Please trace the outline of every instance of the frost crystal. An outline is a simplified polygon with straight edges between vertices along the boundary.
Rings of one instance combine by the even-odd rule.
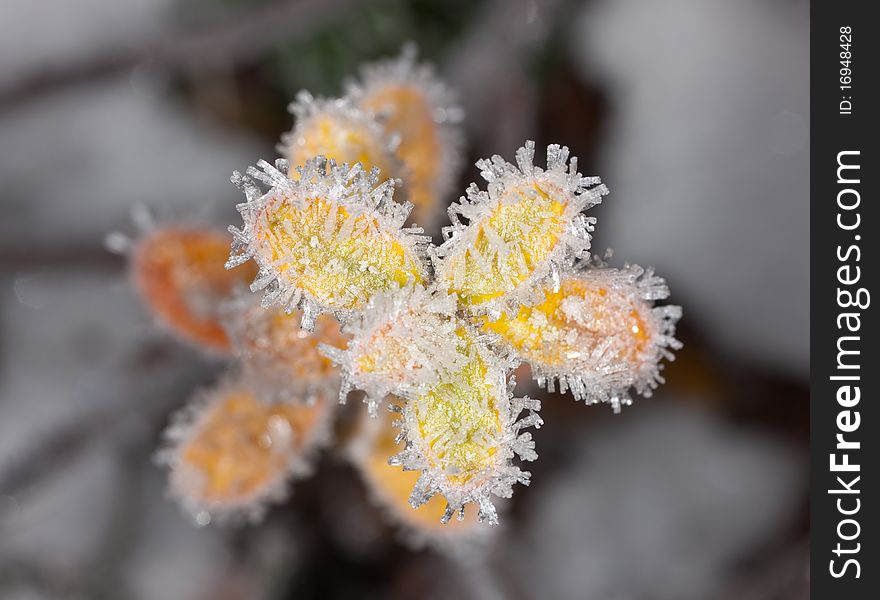
[[[675,323],[682,313],[679,306],[654,306],[654,301],[667,299],[669,293],[665,281],[654,274],[653,270],[631,265],[621,269],[594,266],[573,270],[562,277],[560,284],[544,287],[544,300],[532,306],[522,306],[511,318],[505,313],[495,320],[482,317],[483,329],[499,334],[503,345],[529,362],[540,385],[552,392],[557,381],[561,392],[570,389],[575,397],[588,403],[610,402],[616,413],[622,404],[630,404],[629,388],[647,397],[663,379],[660,374],[662,358],[673,360],[670,350],[682,346],[674,337]]]
[[[454,94],[438,79],[430,65],[417,63],[417,52],[414,44],[405,45],[400,57],[365,66],[361,69],[359,81],[350,81],[347,85],[347,94],[357,106],[377,116],[387,130],[399,137],[399,145],[396,152],[406,168],[406,178],[409,197],[415,207],[412,217],[416,222],[424,224],[432,221],[441,204],[441,200],[448,194],[461,166],[462,134],[458,125],[462,119],[462,110],[457,106]]]
[[[466,196],[447,210],[453,225],[444,228],[445,242],[437,249],[434,257],[438,282],[460,297],[462,303],[479,312],[497,314],[506,308],[535,300],[534,288],[558,276],[558,271],[574,259],[588,255],[595,218],[585,216],[582,211],[596,205],[608,191],[598,178],[586,178],[577,173],[577,158],[569,158],[568,148],[555,145],[547,146],[547,170],[534,166],[534,142],[528,142],[516,152],[516,166],[497,156],[476,162],[488,184],[487,191],[482,191],[474,183],[468,187]]]
[[[191,404],[173,417],[171,426],[165,431],[165,445],[157,454],[156,461],[169,467],[169,491],[198,524],[205,525],[213,521],[232,524],[261,519],[268,503],[282,501],[287,495],[287,481],[292,476],[302,476],[309,472],[310,457],[317,445],[326,440],[328,425],[335,405],[327,394],[309,406],[302,403],[271,404],[260,401],[249,389],[238,382],[228,381],[199,395]]]
[[[378,404],[389,394],[410,397],[436,384],[441,372],[454,372],[461,368],[464,358],[460,352],[456,331],[463,325],[455,319],[456,304],[454,298],[443,293],[432,293],[418,285],[377,295],[372,298],[361,315],[345,328],[345,332],[352,336],[346,350],[325,346],[321,350],[341,368],[344,375],[339,397],[343,402],[351,388],[365,391],[370,414],[375,415]]]
[[[230,228],[234,238],[228,269],[254,258],[259,266],[259,273],[250,289],[264,291],[263,306],[279,305],[290,311],[299,308],[303,311],[302,326],[310,330],[318,313],[329,312],[343,320],[364,306],[374,294],[411,283],[421,283],[427,276],[425,249],[429,241],[420,228],[402,228],[411,205],[396,203],[392,198],[394,187],[390,180],[379,184],[376,172],[365,173],[359,164],[349,168],[319,156],[306,162],[296,179],[288,179],[286,161],[278,161],[275,168],[264,161],[258,162],[260,169],[249,168],[246,176],[236,172],[231,179],[245,192],[248,201],[237,206],[244,222],[242,229]],[[262,193],[256,182],[269,186],[267,193]]]

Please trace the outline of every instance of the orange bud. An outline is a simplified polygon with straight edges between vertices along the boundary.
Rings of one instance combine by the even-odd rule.
[[[282,500],[286,495],[286,483],[290,476],[308,473],[308,457],[312,449],[326,437],[326,430],[335,405],[332,395],[318,396],[311,405],[300,403],[267,403],[259,400],[253,392],[240,384],[233,382],[224,384],[203,393],[202,398],[176,415],[166,434],[168,445],[158,454],[158,461],[170,466],[169,481],[170,491],[194,517],[197,523],[204,525],[217,517],[220,521],[239,520],[243,517],[256,520],[262,516],[268,502]]]
[[[144,302],[153,314],[176,335],[198,346],[211,350],[225,352],[229,350],[229,340],[219,319],[218,310],[221,303],[230,296],[234,288],[245,285],[256,276],[256,267],[251,264],[232,270],[226,270],[224,266],[229,252],[231,237],[225,232],[207,229],[166,228],[153,231],[136,243],[130,266],[134,284]]]

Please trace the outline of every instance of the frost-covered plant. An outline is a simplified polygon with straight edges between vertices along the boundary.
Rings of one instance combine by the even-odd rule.
[[[246,195],[238,208],[244,224],[233,228],[228,272],[257,267],[250,288],[262,301],[234,289],[235,276],[214,287],[211,316],[224,333],[222,345],[236,358],[235,376],[175,421],[159,459],[171,467],[171,488],[200,522],[243,514],[260,515],[266,500],[281,498],[288,474],[302,471],[303,457],[323,436],[315,433],[329,422],[328,397],[345,401],[351,390],[363,390],[367,409],[348,451],[373,493],[398,522],[432,540],[444,537],[424,517],[431,513],[445,525],[455,516],[465,524],[446,530],[473,533],[474,514],[465,507],[476,504],[478,521],[499,522],[494,499],[511,497],[516,483],[528,484],[531,476],[515,462],[538,458],[529,428],[542,426],[539,401],[514,395],[512,371],[527,362],[538,384],[550,391],[571,391],[577,400],[609,403],[616,412],[631,401],[630,390],[647,396],[662,381],[660,363],[680,344],[673,336],[680,308],[654,305],[670,293],[663,279],[636,265],[613,268],[589,253],[595,218],[584,214],[609,192],[597,177],[582,177],[566,146],[548,145],[545,160],[535,161],[535,143],[525,142],[511,163],[498,156],[476,162],[486,186],[473,185],[447,211],[451,224],[443,228],[439,247],[410,219],[414,208],[419,219],[432,219],[460,163],[460,112],[448,91],[408,48],[400,58],[366,68],[341,99],[316,99],[304,92],[290,108],[297,121],[278,147],[285,157],[234,174],[232,180]],[[178,252],[180,272],[210,272],[192,252]],[[161,316],[182,300],[158,304],[148,296],[148,302]],[[182,297],[188,286],[177,282],[166,295]],[[405,506],[425,509],[416,516],[405,513]],[[404,504],[400,488],[411,487]],[[190,325],[179,330],[193,338]]]

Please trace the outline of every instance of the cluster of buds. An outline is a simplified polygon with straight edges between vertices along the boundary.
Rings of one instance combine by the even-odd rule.
[[[447,210],[450,222],[438,247],[416,222],[432,225],[461,163],[460,109],[429,67],[417,63],[412,48],[400,57],[365,68],[340,99],[316,99],[303,91],[290,107],[296,122],[277,149],[284,156],[271,164],[263,161],[231,178],[247,199],[237,206],[244,224],[229,228],[232,239],[211,231],[163,229],[145,236],[132,251],[133,278],[149,307],[171,330],[202,347],[233,357],[232,373],[175,418],[158,458],[170,468],[170,488],[199,523],[260,517],[268,501],[282,498],[291,477],[306,472],[313,449],[326,439],[334,411],[353,390],[361,390],[365,403],[345,449],[378,503],[403,527],[432,539],[477,535],[481,522],[498,523],[497,498],[510,498],[516,484],[529,484],[530,474],[517,463],[538,458],[530,429],[542,426],[537,399],[515,396],[513,370],[526,362],[540,387],[565,392],[586,403],[609,403],[615,412],[631,401],[631,391],[647,396],[662,381],[660,364],[679,344],[673,336],[680,307],[654,304],[668,296],[667,285],[652,270],[630,265],[615,269],[590,254],[594,218],[584,214],[609,192],[597,177],[582,177],[566,146],[549,145],[542,166],[536,164],[534,142],[525,142],[511,163],[498,156],[476,162],[486,186],[471,185]],[[229,258],[217,259],[232,243]]]

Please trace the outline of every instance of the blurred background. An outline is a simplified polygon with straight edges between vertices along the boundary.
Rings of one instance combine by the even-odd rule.
[[[784,599],[808,597],[808,129],[808,2],[804,0],[149,0],[5,0],[0,25],[0,417],[0,598],[217,599],[337,598]],[[131,230],[131,206],[148,205],[162,222],[235,223],[240,193],[227,181],[232,170],[275,157],[274,144],[292,122],[284,107],[300,88],[332,96],[362,62],[394,54],[411,39],[457,92],[466,113],[467,164],[496,152],[509,159],[525,138],[570,145],[584,173],[602,175],[612,195],[591,213],[599,218],[594,249],[614,248],[616,259],[654,265],[671,283],[672,301],[685,307],[678,337],[685,343],[658,393],[613,416],[607,406],[585,407],[568,397],[543,395],[545,427],[535,433],[538,450],[531,487],[518,489],[495,539],[477,557],[455,558],[430,549],[410,550],[371,502],[355,472],[331,450],[323,454],[315,476],[296,484],[291,501],[272,509],[262,525],[242,529],[196,528],[164,497],[165,475],[150,459],[169,416],[199,387],[213,382],[222,365],[169,338],[152,322],[127,283],[124,259],[103,249],[107,232]],[[472,165],[462,175],[459,190],[479,176]]]

